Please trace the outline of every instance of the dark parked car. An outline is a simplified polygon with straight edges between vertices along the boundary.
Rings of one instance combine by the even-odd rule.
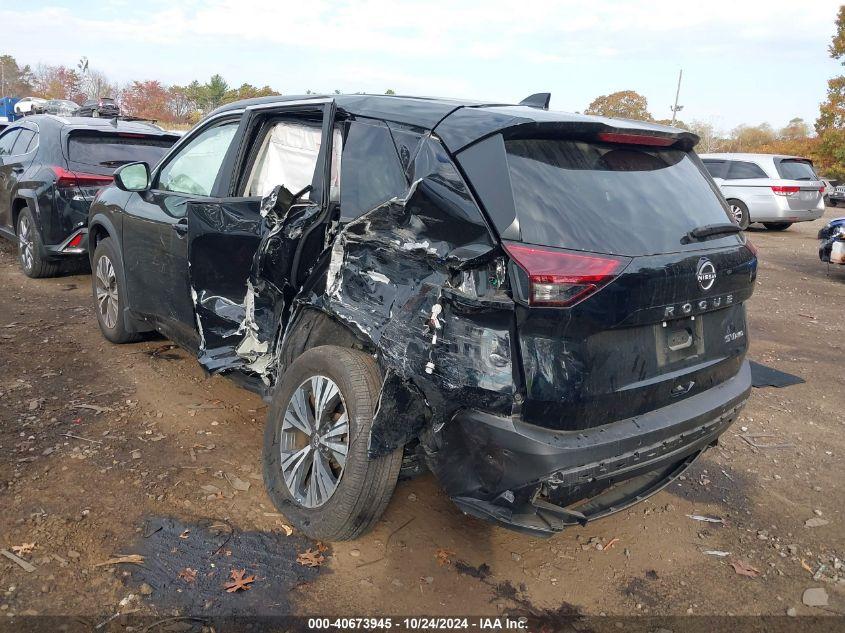
[[[616,512],[658,491],[682,472],[727,429],[748,397],[751,386],[744,302],[752,295],[758,260],[694,152],[695,135],[655,124],[552,112],[539,107],[386,96],[349,95],[332,97],[272,97],[233,103],[216,110],[179,141],[155,169],[139,163],[123,166],[90,209],[93,293],[101,332],[117,344],[135,340],[140,332],[158,330],[195,354],[207,371],[226,373],[271,400],[264,439],[264,477],[271,498],[288,518],[312,538],[351,539],[370,529],[386,507],[399,475],[430,468],[461,511],[540,536]]]
[[[112,172],[120,165],[140,159],[155,163],[178,138],[152,125],[71,118],[60,118],[50,115],[34,115],[11,125],[0,135],[0,235],[18,242],[22,270],[31,278],[56,275],[63,260],[74,259],[85,262],[88,208],[97,190],[112,182]]]
[[[120,109],[112,98],[101,97],[101,98],[88,100],[83,103],[76,112],[75,116],[82,117],[104,117],[111,118],[120,116]]]

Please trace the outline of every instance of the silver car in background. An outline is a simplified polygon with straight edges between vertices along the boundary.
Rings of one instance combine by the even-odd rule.
[[[744,230],[751,223],[760,222],[769,230],[784,230],[794,223],[818,219],[823,215],[825,207],[823,198],[825,187],[809,159],[793,156],[761,154],[722,153],[718,154],[701,154],[700,158],[725,197],[737,224]]]

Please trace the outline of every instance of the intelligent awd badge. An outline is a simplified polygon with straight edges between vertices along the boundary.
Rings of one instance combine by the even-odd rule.
[[[702,257],[698,263],[696,273],[696,278],[701,289],[705,291],[711,289],[715,282],[716,278],[716,269],[712,262],[707,257]]]

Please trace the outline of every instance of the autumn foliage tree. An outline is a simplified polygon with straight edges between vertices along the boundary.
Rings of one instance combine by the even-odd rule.
[[[173,117],[170,105],[170,92],[158,81],[152,80],[135,81],[123,89],[121,93],[121,108],[128,115],[159,121],[171,121]]]
[[[815,124],[815,129],[818,136],[817,150],[820,167],[828,176],[836,178],[845,178],[845,76],[841,75],[828,80],[827,100],[820,105],[820,112]],[[836,30],[829,48],[830,56],[845,65],[845,5],[840,7],[835,23]]]
[[[652,121],[653,117],[648,110],[647,98],[632,90],[625,90],[598,97],[591,102],[585,111],[586,114],[620,118]]]

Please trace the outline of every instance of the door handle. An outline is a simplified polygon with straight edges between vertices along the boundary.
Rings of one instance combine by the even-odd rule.
[[[188,230],[188,224],[187,219],[184,218],[179,220],[179,221],[172,225],[172,229],[181,237],[183,237],[187,234]]]

